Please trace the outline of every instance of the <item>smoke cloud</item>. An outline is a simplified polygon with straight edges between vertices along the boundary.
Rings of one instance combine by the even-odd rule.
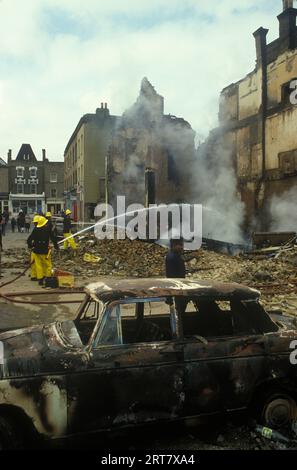
[[[244,235],[242,229],[245,213],[245,209],[244,205],[241,201],[237,189],[237,181],[233,162],[232,145],[227,143],[225,139],[221,138],[212,140],[215,135],[213,133],[207,142],[198,147],[196,166],[193,179],[192,184],[195,189],[195,200],[203,205],[203,236],[208,238],[235,243],[244,243]]]
[[[271,201],[269,209],[271,218],[270,230],[275,231],[291,231],[289,230],[297,231],[297,213],[296,209],[297,191],[297,187],[293,187],[293,188],[285,193],[281,196],[274,196]]]

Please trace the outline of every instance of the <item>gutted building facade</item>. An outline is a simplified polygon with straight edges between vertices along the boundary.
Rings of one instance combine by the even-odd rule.
[[[65,165],[64,176],[65,195],[67,208],[71,209],[75,220],[84,221],[88,221],[94,217],[94,208],[98,202],[105,202],[106,198],[106,182],[105,178],[106,170],[106,159],[108,148],[111,142],[112,133],[115,128],[118,117],[110,115],[107,104],[101,103],[101,107],[96,109],[96,113],[90,113],[85,115],[81,118],[66,147],[64,154],[64,161]]]
[[[181,202],[187,201],[189,176],[195,155],[195,149],[194,140],[195,134],[188,122],[181,118],[164,114],[164,98],[158,94],[148,80],[144,78],[141,84],[140,93],[135,104],[123,114],[115,131],[109,151],[107,163],[107,190],[108,202],[115,207],[116,203],[116,196],[126,196],[126,205],[136,203],[147,206],[151,204]]]
[[[292,100],[293,82],[297,77],[297,32],[296,23],[297,9],[293,9],[293,0],[283,0],[283,12],[278,16],[279,26],[279,38],[267,45],[266,38],[268,30],[261,27],[254,34],[256,45],[256,68],[241,80],[225,88],[221,93],[219,117],[220,124],[219,128],[212,131],[207,142],[207,150],[210,159],[217,159],[222,148],[230,153],[230,160],[234,166],[237,177],[239,195],[245,205],[247,222],[254,220],[261,221],[262,228],[269,226],[269,213],[268,208],[274,195],[280,197],[292,188],[297,185],[297,134],[296,130],[297,114],[297,106]]]

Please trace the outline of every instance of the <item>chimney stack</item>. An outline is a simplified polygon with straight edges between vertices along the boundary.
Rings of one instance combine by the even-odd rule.
[[[284,11],[278,16],[279,24],[279,39],[283,44],[285,49],[295,49],[297,44],[296,22],[297,13],[297,9],[293,8],[293,0],[283,0],[283,5]]]
[[[8,163],[11,162],[12,156],[12,150],[10,149],[8,150],[7,159]]]
[[[103,109],[103,102],[101,102],[101,109]]]
[[[293,8],[293,0],[283,0],[283,11],[287,10],[285,9]]]
[[[42,149],[42,160],[45,161],[46,159],[46,150],[44,149]]]
[[[104,108],[107,109],[107,103],[104,103]]]
[[[269,30],[262,27],[261,26],[258,30],[253,33],[254,37],[255,37],[256,47],[257,64],[257,68],[259,68],[266,65],[266,51],[267,41],[266,37]]]

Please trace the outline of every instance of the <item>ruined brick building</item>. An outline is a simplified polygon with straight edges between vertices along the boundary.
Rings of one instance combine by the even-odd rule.
[[[195,133],[188,122],[181,118],[164,114],[164,98],[158,94],[148,80],[144,78],[141,84],[140,94],[135,104],[123,114],[114,132],[107,160],[107,192],[108,202],[115,206],[116,195],[125,195],[127,204],[136,203],[145,205],[159,203],[186,202],[189,189],[188,181],[195,155],[195,148],[194,141]]]
[[[268,30],[261,27],[254,34],[256,45],[256,66],[254,70],[241,80],[228,86],[221,93],[219,116],[220,127],[211,132],[205,146],[210,162],[217,163],[222,151],[227,151],[234,166],[238,185],[237,189],[240,197],[245,206],[247,222],[257,219],[261,221],[262,228],[269,226],[269,204],[274,196],[281,197],[297,185],[297,134],[296,130],[297,114],[297,106],[291,103],[290,96],[293,91],[290,87],[291,81],[297,78],[297,32],[296,23],[297,9],[293,8],[293,0],[283,0],[283,12],[278,16],[279,26],[279,37],[271,43],[267,45],[266,38]]]

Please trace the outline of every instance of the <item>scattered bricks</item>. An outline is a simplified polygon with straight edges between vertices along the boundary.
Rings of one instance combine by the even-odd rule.
[[[191,279],[215,280],[225,282],[234,281],[259,289],[262,294],[262,304],[269,310],[281,310],[286,313],[293,315],[297,315],[297,294],[296,249],[282,253],[277,259],[273,258],[245,255],[231,256],[201,249],[201,250],[185,253],[185,258],[188,275]],[[79,285],[87,284],[90,278],[110,276],[127,277],[165,277],[165,258],[167,249],[156,244],[137,240],[133,241],[129,239],[121,240],[99,240],[90,234],[80,240],[77,256],[73,258],[71,252],[61,250],[57,252],[53,251],[53,264],[55,268],[72,272],[75,276]],[[19,272],[29,264],[29,252],[25,248],[5,250],[2,254],[2,264],[3,274]],[[85,253],[100,258],[100,262],[87,262],[83,260]]]

